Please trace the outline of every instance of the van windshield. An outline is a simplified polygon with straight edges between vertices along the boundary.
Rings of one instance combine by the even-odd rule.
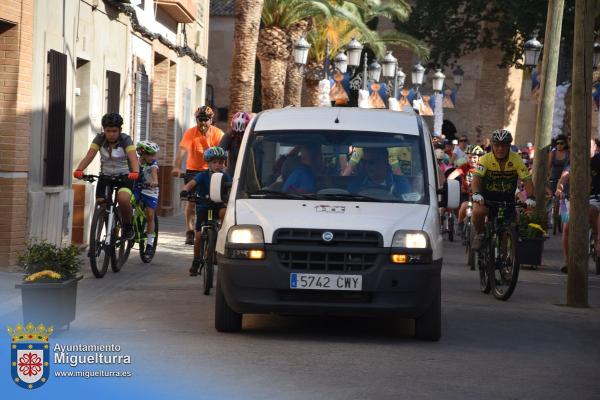
[[[303,131],[288,130],[254,132],[243,160],[238,196],[250,198],[265,198],[366,201],[377,202],[427,203],[425,160],[422,140],[419,136],[376,132],[340,131]]]

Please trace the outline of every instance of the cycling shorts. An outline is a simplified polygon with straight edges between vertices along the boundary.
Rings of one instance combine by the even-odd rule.
[[[110,190],[110,178],[106,176],[101,175],[97,183],[96,190],[96,198],[101,199],[106,199],[109,194]],[[126,179],[122,180],[117,186],[117,192],[127,191],[133,199],[133,194],[132,189],[133,191],[134,182]]]
[[[144,194],[140,191],[135,190],[134,194],[135,194],[136,201],[141,202],[141,204],[145,207],[151,208],[152,209],[156,209],[158,205],[158,198]]]

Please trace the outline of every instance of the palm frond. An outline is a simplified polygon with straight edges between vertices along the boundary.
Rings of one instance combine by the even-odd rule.
[[[424,61],[428,60],[430,52],[430,49],[425,42],[421,41],[410,35],[400,32],[396,30],[388,30],[380,33],[380,43],[384,44],[393,44],[410,49],[420,58]]]

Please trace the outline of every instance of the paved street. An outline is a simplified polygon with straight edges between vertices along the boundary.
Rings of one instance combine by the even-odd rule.
[[[120,274],[109,272],[103,280],[94,279],[86,264],[85,279],[79,284],[77,317],[70,330],[55,336],[54,341],[64,343],[117,343],[137,355],[131,369],[166,376],[182,390],[193,389],[199,398],[290,399],[432,399],[492,398],[497,399],[600,399],[600,278],[590,274],[590,309],[564,308],[566,277],[558,271],[562,261],[557,237],[546,242],[545,265],[534,271],[523,270],[515,294],[507,303],[479,293],[477,275],[464,266],[462,248],[458,242],[446,243],[443,273],[443,334],[439,344],[413,340],[411,322],[347,318],[322,318],[267,316],[245,316],[242,334],[218,334],[213,327],[214,291],[208,298],[200,293],[201,279],[188,277],[187,270],[191,261],[191,247],[182,245],[183,239],[176,232],[182,224],[180,217],[162,219],[159,251],[152,265],[143,265],[135,252]],[[13,324],[20,319],[20,296],[13,284],[21,278],[18,274],[2,273],[0,283],[0,321]]]

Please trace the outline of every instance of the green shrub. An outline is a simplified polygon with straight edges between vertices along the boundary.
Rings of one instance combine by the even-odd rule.
[[[25,281],[63,281],[75,278],[80,269],[82,263],[78,247],[74,245],[60,247],[43,240],[32,240],[28,242],[24,251],[19,253],[18,257],[17,264],[25,273]]]

